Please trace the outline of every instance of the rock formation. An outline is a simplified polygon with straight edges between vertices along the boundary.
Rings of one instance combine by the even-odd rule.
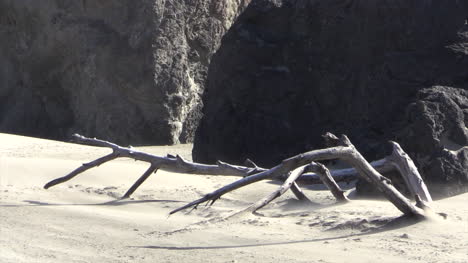
[[[248,4],[249,0],[210,0],[188,1],[144,0],[140,1],[122,0],[115,1],[59,0],[30,1],[25,0],[0,0],[0,131],[52,138],[67,139],[71,133],[77,132],[122,143],[135,143],[168,144],[191,140],[200,116],[200,98],[206,77],[207,67],[211,57],[218,47],[222,36],[239,13]]]
[[[206,91],[203,98],[204,115],[196,135],[193,153],[194,161],[211,163],[217,159],[238,163],[250,157],[263,166],[269,166],[288,156],[322,146],[320,135],[327,131],[347,134],[361,152],[370,160],[385,157],[385,140],[397,140],[422,169],[422,175],[430,182],[467,182],[467,151],[459,147],[467,145],[467,125],[466,90],[468,86],[468,3],[464,1],[397,0],[391,1],[341,0],[330,1],[254,0],[224,37],[220,48],[213,58],[210,66]],[[449,149],[442,141],[454,143],[456,149]],[[432,87],[437,85],[454,87]]]
[[[430,88],[421,90],[417,95],[417,100],[408,106],[405,120],[406,122],[405,128],[398,132],[397,138],[408,151],[411,152],[415,161],[418,165],[420,171],[431,181],[430,190],[433,192],[442,192],[445,196],[464,189],[468,184],[468,90],[437,86]],[[449,184],[458,188],[452,189],[443,186]]]

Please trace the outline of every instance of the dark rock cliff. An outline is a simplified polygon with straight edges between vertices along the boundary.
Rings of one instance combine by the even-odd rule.
[[[417,95],[416,101],[410,104],[406,109],[405,120],[406,126],[397,133],[396,138],[411,156],[418,166],[420,171],[429,181],[429,191],[447,195],[468,189],[468,90],[437,86],[431,88],[421,90]]]
[[[122,143],[135,143],[168,144],[191,140],[200,116],[200,96],[203,90],[208,65],[212,55],[218,47],[221,37],[241,10],[248,4],[249,0],[211,0],[189,1],[144,0],[140,1],[122,0],[115,1],[59,0],[32,1],[24,0],[0,0],[0,131],[52,138],[66,139],[72,133],[77,132]]]
[[[466,182],[468,170],[465,151],[458,149],[457,154],[445,151],[441,143],[431,146],[427,145],[443,138],[460,146],[467,145],[466,89],[468,85],[468,1],[401,0],[389,1],[352,0],[314,1],[286,0],[254,0],[224,37],[220,48],[213,58],[210,67],[207,87],[203,99],[204,115],[196,135],[193,153],[194,160],[201,162],[212,162],[216,159],[238,163],[250,157],[261,165],[270,166],[284,158],[310,149],[323,147],[321,135],[328,131],[347,134],[360,151],[370,160],[383,157],[386,153],[385,141],[398,140],[422,168],[423,175],[433,181]],[[452,167],[454,172],[451,176],[440,174],[442,167]],[[465,159],[457,167],[434,162],[455,164],[450,158]],[[436,85],[449,86],[453,89],[437,87],[426,89]]]

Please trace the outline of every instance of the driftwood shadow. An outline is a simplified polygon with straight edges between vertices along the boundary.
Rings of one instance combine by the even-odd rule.
[[[256,247],[271,246],[282,245],[291,245],[303,243],[309,243],[330,241],[343,239],[350,238],[357,238],[371,235],[393,230],[404,228],[415,224],[425,220],[420,218],[414,217],[409,217],[404,215],[396,218],[389,218],[387,223],[382,226],[370,229],[364,232],[360,233],[343,235],[334,237],[319,238],[313,239],[306,239],[293,241],[273,242],[261,243],[238,245],[228,245],[206,246],[160,246],[156,245],[140,246],[127,246],[130,248],[155,249],[166,250],[204,250],[227,249],[243,248]],[[324,231],[331,231],[335,230],[335,228]]]
[[[32,200],[24,200],[22,201],[29,204],[20,205],[22,204],[14,205],[0,205],[0,207],[23,207],[46,206],[118,206],[134,204],[147,203],[185,203],[188,201],[170,200],[113,200],[105,202],[99,203],[51,203]]]

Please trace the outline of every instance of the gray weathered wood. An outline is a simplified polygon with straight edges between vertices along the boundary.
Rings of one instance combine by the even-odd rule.
[[[124,195],[122,198],[122,199],[129,198],[140,185],[152,174],[156,172],[158,168],[152,164],[151,164],[149,168],[145,172],[128,190]]]
[[[310,199],[306,196],[302,190],[298,185],[297,182],[294,182],[291,187],[291,190],[298,199],[298,200],[307,202],[311,203]]]
[[[197,163],[188,162],[179,156],[168,155],[163,157],[141,152],[132,148],[122,147],[113,143],[93,138],[89,138],[76,134],[72,136],[75,142],[86,145],[110,148],[112,153],[88,163],[84,164],[65,176],[53,180],[47,183],[44,187],[46,189],[73,179],[77,175],[102,164],[117,158],[129,158],[140,161],[146,162],[155,167],[155,171],[159,170],[163,170],[180,173],[189,173],[204,174],[224,176],[248,176],[259,172],[266,171],[267,169],[259,167],[249,160],[246,160],[247,164],[253,167],[247,167],[229,164],[224,162],[218,161],[216,165],[208,165]],[[329,172],[337,182],[350,182],[358,178],[358,174],[355,168],[346,168],[348,169],[333,170]],[[319,176],[314,173],[304,173],[297,181],[309,184],[321,184],[322,182]],[[384,172],[390,169],[395,169],[394,166],[388,166],[384,159],[370,163],[380,172]],[[143,180],[139,178],[126,193],[123,198],[127,198],[145,181],[147,177]],[[293,185],[292,190],[299,199],[307,199],[304,195],[297,191],[298,187]],[[152,175],[149,172],[148,176]]]
[[[411,158],[406,154],[398,143],[391,141],[389,142],[392,144],[393,150],[391,155],[385,158],[389,164],[394,166],[399,172],[403,178],[407,187],[411,195],[414,199],[418,195],[422,200],[428,203],[432,202],[432,198],[424,182],[424,181],[419,173],[417,168]]]
[[[223,162],[219,162],[215,165],[211,165],[189,162],[178,156],[172,156],[162,157],[146,153],[130,148],[123,147],[103,140],[87,138],[76,133],[73,137],[76,142],[87,145],[105,147],[112,149],[112,153],[88,163],[84,164],[70,173],[62,177],[53,180],[47,183],[44,187],[46,189],[56,185],[70,180],[79,174],[84,172],[90,169],[117,158],[128,158],[149,163],[154,172],[159,169],[173,172],[182,173],[195,173],[212,175],[246,176],[249,174],[266,169],[255,167],[251,168],[247,167],[228,164]],[[129,197],[152,173],[148,170],[143,176],[139,178],[125,194],[124,198]]]
[[[290,172],[288,177],[284,183],[276,190],[274,192],[255,203],[250,206],[243,211],[246,211],[255,212],[286,192],[293,185],[297,178],[301,176],[305,170],[307,166],[306,164],[306,166],[302,166],[295,169]]]
[[[363,178],[375,185],[392,204],[407,216],[424,216],[424,211],[414,205],[395,188],[387,178],[383,176],[370,165],[351,143],[348,138],[344,135],[339,139],[335,136],[331,134],[326,134],[330,141],[335,142],[337,146],[329,148],[312,151],[300,154],[285,160],[280,164],[270,169],[234,182],[204,196],[204,197],[194,201],[170,212],[172,214],[191,207],[196,206],[207,201],[219,199],[222,195],[246,185],[265,179],[271,179],[279,177],[297,168],[313,161],[332,159],[340,159],[347,162],[354,167]],[[261,199],[258,205],[263,204]],[[255,208],[255,204],[251,207]]]
[[[334,179],[331,175],[329,169],[328,169],[322,164],[314,162],[313,162],[307,166],[306,170],[314,172],[318,174],[320,178],[324,185],[326,185],[336,199],[340,202],[344,202],[349,201],[347,197],[344,195],[344,191],[340,188]]]
[[[340,139],[342,145],[346,145],[349,149],[348,151],[344,152],[341,158],[345,161],[349,163],[355,168],[356,168],[360,175],[361,176],[370,182],[393,204],[402,212],[406,215],[415,216],[424,216],[424,211],[418,208],[414,205],[394,187],[388,179],[375,170],[355,148],[346,136],[342,134],[341,141]]]
[[[301,178],[324,177],[316,174],[302,175],[304,171],[300,169],[313,161],[340,159],[349,163],[354,168],[331,171],[327,176],[329,186],[336,194],[341,190],[333,185],[333,179],[342,178],[350,179],[349,174],[357,174],[375,185],[384,195],[390,201],[402,212],[406,215],[415,215],[420,216],[424,215],[423,210],[413,205],[399,192],[393,186],[389,180],[380,174],[378,170],[385,171],[392,169],[397,169],[402,173],[408,170],[400,162],[392,160],[391,165],[389,159],[380,160],[371,164],[367,162],[344,135],[340,138],[328,133],[325,137],[329,143],[333,144],[333,147],[306,152],[284,160],[276,166],[270,169],[261,168],[250,162],[253,167],[246,167],[219,162],[215,165],[209,165],[190,162],[185,160],[179,156],[170,156],[162,157],[119,146],[110,142],[88,138],[78,135],[73,135],[76,141],[83,144],[112,148],[112,153],[83,165],[65,176],[51,181],[44,186],[46,189],[53,186],[67,181],[87,170],[117,158],[125,157],[149,163],[150,167],[132,186],[123,197],[129,197],[151,174],[159,169],[180,173],[188,173],[218,175],[247,176],[212,192],[199,199],[172,211],[171,214],[205,202],[211,202],[211,204],[225,194],[239,188],[265,179],[278,180],[283,180],[285,175],[289,174],[288,178],[279,189],[264,199],[255,204],[267,204],[271,197],[276,198],[278,194],[284,193],[290,187],[299,199],[306,199],[305,195],[301,192],[295,181]],[[405,158],[403,163],[410,166],[409,171],[415,170],[411,167],[412,162],[408,157],[409,161]],[[401,157],[405,155],[397,151]]]

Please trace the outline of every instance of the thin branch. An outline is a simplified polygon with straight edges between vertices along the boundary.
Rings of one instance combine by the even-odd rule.
[[[276,190],[274,192],[255,203],[250,206],[242,211],[247,211],[254,212],[263,207],[286,192],[293,184],[298,177],[302,175],[307,166],[301,166],[291,171],[286,181]]]
[[[293,193],[298,199],[298,200],[307,202],[312,203],[312,201],[306,196],[302,190],[298,185],[296,182],[297,180],[292,184],[291,189],[291,190]]]
[[[343,169],[330,170],[330,173],[336,182],[344,182],[349,183],[358,179],[359,179],[359,175],[358,171],[354,168],[347,168]],[[386,158],[377,160],[370,163],[371,166],[380,173],[386,173],[392,171],[396,169],[393,164],[389,162]],[[297,181],[298,182],[309,184],[322,184],[322,182],[319,175],[315,173],[307,172],[300,177]]]
[[[159,169],[154,165],[152,163],[145,173],[128,189],[128,190],[124,195],[122,198],[122,199],[129,198],[140,185],[153,173],[157,173],[155,172]]]
[[[102,164],[115,159],[119,157],[117,153],[113,151],[113,153],[107,155],[88,163],[85,163],[67,175],[53,180],[47,183],[44,187],[46,189],[56,185],[67,181],[70,180],[79,174],[84,172],[92,168],[100,166]]]
[[[314,171],[318,173],[321,177],[324,182],[330,189],[339,202],[348,201],[348,200],[344,195],[342,190],[336,184],[332,178],[328,170],[324,165],[313,162],[310,163],[312,164],[301,166],[293,170],[289,173],[287,178],[284,183],[273,192],[269,195],[260,200],[246,208],[240,211],[230,215],[225,219],[230,218],[236,216],[245,212],[251,212],[253,213],[270,203],[275,199],[279,197],[285,193],[288,189],[292,190],[300,200],[306,200],[310,201],[302,192],[299,188],[293,190],[293,187],[297,187],[296,180],[306,171]],[[300,194],[298,196],[295,192],[299,190]]]
[[[322,164],[314,162],[313,162],[309,165],[308,165],[306,169],[313,172],[316,172],[319,176],[324,185],[326,185],[328,189],[332,192],[333,196],[340,202],[344,202],[349,201],[347,197],[344,195],[344,191],[340,188],[331,175],[329,170]]]
[[[225,194],[229,192],[250,184],[263,180],[268,179],[272,177],[272,173],[266,173],[270,170],[263,172],[240,179],[234,182],[216,190],[216,191],[210,193],[201,198],[174,210],[168,214],[173,214],[191,207],[195,207],[202,203],[210,201],[215,201]]]
[[[227,185],[213,192],[208,194],[201,198],[170,212],[172,214],[211,200],[215,200],[219,198],[223,195],[229,192],[258,181],[268,179],[274,179],[279,178],[285,174],[286,174],[298,167],[305,165],[314,160],[319,160],[336,159],[336,156],[340,153],[349,151],[348,147],[338,146],[331,148],[316,150],[297,155],[288,159],[282,161],[282,163],[268,170],[244,178]]]
[[[154,172],[159,169],[173,172],[182,173],[193,173],[215,175],[246,176],[252,173],[257,173],[266,170],[258,167],[252,168],[234,165],[220,162],[216,165],[208,165],[190,162],[185,160],[179,156],[172,156],[162,157],[146,153],[130,148],[126,148],[103,140],[87,138],[76,133],[73,137],[75,142],[87,145],[103,147],[107,147],[112,149],[112,153],[97,159],[91,162],[84,164],[67,175],[53,180],[47,183],[43,188],[47,189],[58,184],[63,183],[90,169],[117,158],[128,158],[149,163]],[[122,198],[127,198],[152,174],[148,170],[143,176],[138,179],[126,193]]]

